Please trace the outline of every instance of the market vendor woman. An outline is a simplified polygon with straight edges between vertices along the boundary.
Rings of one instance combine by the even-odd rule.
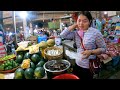
[[[75,61],[76,63],[75,67],[73,69],[73,73],[79,77],[81,79],[93,79],[93,74],[91,74],[89,67],[89,60],[91,59],[95,59],[96,57],[96,55],[101,55],[99,54],[105,53],[106,49],[106,45],[104,41],[103,37],[100,31],[92,27],[91,28],[92,21],[92,17],[89,11],[83,11],[78,14],[77,22],[61,32],[60,37],[62,38],[73,39],[73,37],[76,43],[77,48],[77,52],[83,54],[85,57],[78,59]],[[72,32],[76,27],[77,29],[77,30],[73,32]],[[83,42],[83,47],[81,43],[81,42],[81,38]],[[85,51],[83,48],[84,45]]]

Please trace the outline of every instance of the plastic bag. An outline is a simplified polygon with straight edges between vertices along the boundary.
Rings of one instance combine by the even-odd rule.
[[[67,50],[65,51],[67,52],[65,52],[67,56],[71,59],[77,59],[82,60],[82,59],[84,56],[80,53],[75,52]]]

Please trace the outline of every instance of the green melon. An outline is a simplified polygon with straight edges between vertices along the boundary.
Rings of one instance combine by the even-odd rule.
[[[30,62],[30,68],[32,68],[34,70],[36,66],[35,65],[33,62]]]
[[[14,79],[23,79],[24,77],[24,70],[22,68],[18,68],[15,72]]]
[[[34,75],[36,79],[40,79],[44,77],[45,75],[45,71],[43,67],[37,67],[34,71]]]
[[[45,61],[41,60],[41,62],[40,60],[36,66],[37,67],[43,67],[43,66],[45,63]]]
[[[24,59],[30,59],[30,55],[28,51],[26,54],[25,52]]]
[[[31,61],[35,64],[37,64],[40,60],[40,56],[37,54],[33,54],[31,57]]]
[[[16,60],[17,63],[21,64],[23,60],[23,55],[17,55]]]
[[[31,68],[27,68],[24,73],[25,78],[28,79],[33,79],[34,77],[34,70]]]

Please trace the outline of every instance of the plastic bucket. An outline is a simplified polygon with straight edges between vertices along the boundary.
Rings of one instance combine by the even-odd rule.
[[[56,76],[52,79],[78,79],[80,78],[73,74],[62,74],[57,76]]]

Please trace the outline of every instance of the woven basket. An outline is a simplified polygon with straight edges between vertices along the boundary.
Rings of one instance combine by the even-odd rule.
[[[49,47],[44,50],[45,58],[45,59],[50,60],[58,60],[63,58],[63,50],[61,48],[54,46],[53,47]],[[47,54],[48,49],[49,50],[59,50],[60,52],[60,54],[58,55],[53,56],[52,54],[52,56]]]

